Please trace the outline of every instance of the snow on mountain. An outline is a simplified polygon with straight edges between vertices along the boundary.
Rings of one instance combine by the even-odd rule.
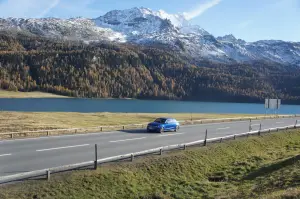
[[[300,42],[289,42],[273,40],[268,40],[270,41],[260,41],[254,42],[249,44],[247,49],[251,52],[256,54],[256,56],[260,56],[263,59],[268,59],[272,61],[281,63],[286,64],[291,64],[300,66]]]
[[[244,42],[246,41],[240,39],[236,39],[233,35],[226,35],[222,37],[217,37],[217,40],[222,44],[220,48],[222,51],[226,53],[226,55],[232,58],[237,61],[249,61],[258,59],[260,59],[246,49],[248,48],[245,47],[247,46],[247,42]]]
[[[33,19],[11,18],[6,19],[0,19],[0,29],[4,30],[11,29],[27,31],[34,34],[47,37],[51,37],[63,39],[82,40],[106,40],[124,42],[126,41],[126,37],[119,33],[115,32],[110,29],[100,27],[95,25],[95,24],[92,20],[84,18],[77,18],[65,19],[51,18]]]
[[[188,26],[189,24],[188,20],[187,20],[183,14],[169,14],[162,10],[157,11],[159,12],[154,12],[153,14],[161,18],[162,19],[169,19],[174,26],[177,27],[182,28],[180,27]]]
[[[15,29],[22,31],[26,31],[41,36],[65,39],[92,41],[106,40],[117,42],[128,42],[140,44],[151,44],[155,43],[164,44],[170,46],[184,54],[200,60],[208,59],[214,61],[227,63],[234,62],[249,62],[263,60],[271,61],[289,65],[296,65],[300,66],[300,43],[279,41],[272,40],[266,41],[248,42],[236,38],[232,35],[226,35],[222,37],[215,37],[197,25],[193,25],[185,18],[184,14],[169,14],[162,10],[154,11],[144,7],[121,10],[113,10],[95,19],[78,18],[64,19],[51,18],[35,19],[18,19],[14,18],[0,19],[0,30]]]
[[[98,26],[108,28],[121,33],[127,36],[128,41],[141,44],[153,43],[157,42],[158,43],[167,44],[183,51],[183,53],[196,57],[200,57],[223,61],[227,61],[228,58],[225,53],[219,50],[214,43],[219,43],[216,39],[206,31],[198,26],[192,25],[187,21],[183,15],[178,14],[174,15],[168,14],[161,10],[156,12],[146,8],[132,8],[134,9],[120,10],[114,10],[94,20]]]
[[[239,39],[235,38],[231,33],[230,35],[226,35],[222,37],[217,37],[217,41],[218,40],[222,42],[232,43],[245,44],[246,42],[246,41]]]
[[[236,38],[232,35],[225,35],[227,36],[217,38],[222,44],[222,49],[226,54],[232,58],[237,61],[245,61],[249,62],[255,60],[266,60],[280,63],[285,64],[289,64],[296,65],[300,66],[300,43],[293,42],[289,42],[274,40],[260,41],[248,43],[242,40]]]
[[[121,10],[115,10],[111,11],[104,15],[94,20],[96,25],[100,27],[103,27],[111,29],[115,31],[120,32],[133,38],[140,35],[144,35],[145,37],[150,36],[154,34],[162,32],[166,29],[170,28],[171,30],[174,26],[156,15],[155,13],[148,9],[144,8],[134,8],[126,10],[119,11]]]

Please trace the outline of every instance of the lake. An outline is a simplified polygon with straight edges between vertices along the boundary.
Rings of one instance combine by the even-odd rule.
[[[234,103],[204,102],[178,101],[164,101],[142,100],[111,99],[86,99],[64,98],[57,98],[53,99],[47,98],[40,98],[38,99],[32,98],[26,99],[0,99],[0,110],[5,111],[43,112],[80,112],[84,113],[95,112],[123,112],[146,113],[236,113],[259,114],[265,113],[264,104]],[[300,105],[282,105],[279,114],[296,114],[300,113]]]

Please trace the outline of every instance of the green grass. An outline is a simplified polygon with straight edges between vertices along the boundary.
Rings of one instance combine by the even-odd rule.
[[[58,95],[49,93],[41,92],[19,92],[3,90],[0,89],[0,98],[67,98],[66,96]]]
[[[186,151],[179,151],[166,154],[162,156],[153,156],[137,159],[132,163],[125,163],[106,165],[95,171],[78,171],[66,174],[54,175],[50,182],[42,181],[28,182],[0,187],[0,198],[6,199],[11,198],[20,199],[43,198],[47,199],[54,198],[75,198],[147,198],[151,199],[158,198],[166,199],[173,198],[237,198],[300,198],[300,131],[293,130],[291,131],[244,139],[201,147],[190,148]]]

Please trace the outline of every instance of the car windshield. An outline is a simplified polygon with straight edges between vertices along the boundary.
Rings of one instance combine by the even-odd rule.
[[[153,122],[161,123],[165,123],[166,121],[166,119],[162,118],[158,118]]]

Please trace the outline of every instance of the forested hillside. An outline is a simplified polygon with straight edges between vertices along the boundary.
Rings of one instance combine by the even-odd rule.
[[[232,65],[192,62],[187,58],[182,58],[180,55],[166,49],[155,47],[145,47],[126,44],[93,43],[87,44],[82,42],[53,40],[21,33],[14,33],[0,32],[0,88],[8,90],[31,91],[43,91],[77,97],[96,97],[101,98],[112,97],[116,98],[167,99],[196,100],[250,102],[258,102],[267,97],[278,97],[290,103],[300,103],[300,76],[299,69],[283,67],[272,63],[257,63],[252,65],[240,64]]]

